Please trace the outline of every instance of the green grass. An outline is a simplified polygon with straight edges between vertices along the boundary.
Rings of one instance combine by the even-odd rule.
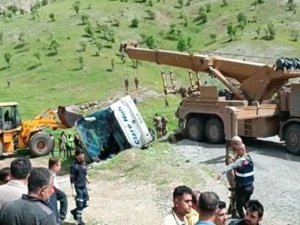
[[[172,69],[175,73],[178,84],[187,84],[187,72],[181,69],[171,68],[144,62],[136,69],[131,68],[131,60],[127,59],[125,64],[122,64],[118,54],[119,43],[123,41],[141,41],[141,34],[154,36],[158,48],[171,49],[176,50],[177,42],[163,39],[161,33],[168,30],[170,24],[175,24],[182,32],[185,37],[192,36],[192,46],[191,51],[211,51],[221,49],[230,44],[248,43],[256,49],[279,47],[288,49],[290,56],[299,56],[298,43],[290,41],[290,31],[300,26],[292,26],[300,20],[299,11],[295,14],[287,11],[283,2],[278,0],[268,0],[254,8],[251,1],[241,0],[228,0],[228,6],[222,8],[221,1],[211,1],[211,10],[208,14],[208,23],[200,24],[195,21],[199,7],[210,1],[192,1],[190,6],[185,6],[181,9],[177,9],[177,0],[170,0],[166,3],[153,1],[154,6],[150,7],[145,3],[138,3],[133,0],[126,2],[103,0],[89,0],[81,1],[80,15],[76,15],[72,8],[73,0],[57,0],[56,1],[39,9],[40,20],[33,20],[31,14],[13,16],[12,21],[8,22],[4,18],[0,19],[0,32],[4,32],[3,43],[0,47],[0,91],[1,101],[19,101],[23,118],[32,118],[46,108],[55,108],[59,105],[67,105],[101,99],[121,93],[125,94],[123,80],[128,77],[132,89],[134,77],[139,77],[142,88],[162,92],[162,87],[160,79],[160,70],[167,70]],[[91,39],[85,36],[84,27],[79,16],[83,14],[89,15],[89,20],[92,27],[96,28],[96,22],[110,26],[115,32],[115,42],[111,48],[103,48],[100,57],[95,56],[96,49]],[[228,43],[228,37],[226,33],[227,22],[237,23],[236,15],[240,12],[244,12],[249,19],[254,15],[258,16],[258,23],[248,23],[243,32],[239,32],[238,39],[232,43]],[[157,111],[167,114],[171,119],[179,102],[179,98],[170,98],[172,103],[170,109],[163,108],[163,99],[155,99],[142,103],[142,113],[153,115]],[[260,39],[264,34],[263,27],[272,19],[276,26],[276,37],[274,41],[252,40],[256,36],[255,30],[259,25],[261,29]],[[57,55],[52,56],[48,48],[52,37],[60,44]],[[21,31],[27,36],[29,43],[20,48],[18,38]],[[147,20],[145,10],[149,8],[156,12],[156,20]],[[8,69],[3,56],[6,51],[12,54],[11,65]],[[76,57],[83,56],[85,66],[85,70],[80,70]],[[85,52],[78,52],[80,41],[87,42],[87,48]],[[139,28],[130,28],[132,18],[139,18]],[[182,12],[188,17],[188,27],[183,27],[183,19],[179,17]],[[115,58],[115,68],[113,72],[109,71],[111,58]],[[209,37],[210,33],[214,33],[218,36],[216,42],[212,43]],[[35,66],[40,62],[32,55],[36,52],[41,52],[40,66]],[[110,20],[119,19],[120,27],[113,27]],[[50,13],[54,13],[56,21],[52,23],[48,17]],[[106,42],[100,38],[100,34],[96,33],[95,37],[105,46]],[[7,79],[11,79],[11,88],[6,88]]]
[[[114,180],[118,179],[122,176],[134,181],[141,181],[155,184],[161,189],[167,188],[172,182],[181,182],[189,185],[190,186],[194,186],[199,183],[204,182],[204,178],[199,175],[199,170],[205,171],[203,164],[196,168],[186,163],[184,163],[182,159],[172,153],[172,148],[167,143],[155,143],[153,146],[146,150],[138,150],[136,149],[124,151],[119,154],[107,162],[97,165],[94,170],[90,170],[91,173],[91,177],[98,177],[100,172],[103,179]],[[198,178],[195,180],[195,176]]]

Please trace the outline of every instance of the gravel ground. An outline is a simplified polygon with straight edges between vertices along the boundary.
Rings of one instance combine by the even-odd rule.
[[[263,221],[263,224],[268,225],[281,225],[300,224],[300,178],[299,174],[300,168],[300,157],[286,153],[283,145],[279,143],[277,138],[272,138],[270,139],[245,141],[245,143],[255,163],[255,189],[252,198],[256,198],[262,202],[265,208],[265,213]],[[216,173],[224,168],[224,156],[225,150],[224,145],[212,145],[194,142],[187,140],[182,140],[173,147],[180,152],[188,161],[196,166],[203,163],[208,165],[216,171]],[[221,198],[227,198],[223,194],[217,192]]]

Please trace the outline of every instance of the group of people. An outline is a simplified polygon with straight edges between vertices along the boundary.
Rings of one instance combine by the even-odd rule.
[[[168,119],[167,118],[164,114],[160,116],[157,112],[153,118],[153,121],[157,136],[157,140],[158,139],[166,135],[168,131],[167,127],[168,123]]]
[[[68,210],[68,203],[66,194],[60,188],[56,178],[61,169],[61,161],[57,156],[52,156],[48,162],[48,168],[40,167],[32,168],[31,161],[25,157],[15,159],[11,162],[10,167],[0,169],[0,177],[2,184],[0,187],[0,224],[7,225],[22,225],[26,224],[47,225],[60,225],[65,220]],[[70,168],[70,180],[74,198],[77,206],[71,212],[72,216],[78,223],[78,225],[84,225],[82,214],[84,208],[88,206],[89,195],[88,194],[88,186],[89,182],[87,174],[87,168],[84,159],[84,153],[79,149],[75,151],[75,159]]]
[[[220,200],[217,194],[213,192],[206,192],[192,191],[188,186],[179,186],[174,189],[173,196],[173,201],[174,205],[170,213],[164,218],[163,225],[226,225],[227,214],[231,214],[231,219],[233,219],[228,225],[259,225],[263,217],[264,211],[264,207],[258,200],[250,199],[254,189],[254,166],[252,158],[247,152],[244,144],[239,136],[234,136],[231,141],[231,146],[226,157],[226,161],[227,167],[218,175],[217,179],[219,179],[226,174],[229,183],[230,199],[230,204],[228,210],[226,208],[226,203]]]
[[[227,218],[227,214],[226,203],[220,200],[218,195],[214,192],[209,191],[205,192],[194,191],[190,188],[183,185],[175,188],[173,192],[173,206],[169,213],[165,216],[163,220],[162,225],[223,225],[228,224]],[[262,204],[257,200],[248,200],[245,206],[246,213],[243,218],[231,221],[228,225],[259,225],[263,217],[264,212],[264,208]]]
[[[82,144],[78,135],[79,134],[72,135],[71,133],[67,134],[63,131],[60,133],[59,140],[59,156],[60,158],[62,154],[62,152],[64,157],[68,157],[68,158],[72,156],[72,151],[75,150],[82,149]],[[53,142],[51,152],[52,156],[54,156],[55,144],[55,138],[51,133],[50,135],[51,137]]]
[[[128,93],[129,89],[129,81],[126,77],[126,79],[124,79],[124,83],[125,89]],[[136,76],[134,79],[135,88],[138,92],[139,86],[139,80]]]

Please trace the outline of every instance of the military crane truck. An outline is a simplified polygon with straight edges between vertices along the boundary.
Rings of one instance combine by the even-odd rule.
[[[200,94],[184,96],[176,113],[179,120],[183,121],[183,129],[189,139],[197,141],[207,141],[211,143],[220,143],[226,140],[227,150],[231,139],[235,134],[244,137],[268,137],[279,135],[280,139],[285,141],[288,151],[294,154],[300,155],[300,83],[289,83],[289,79],[300,77],[300,63],[298,59],[278,59],[275,65],[269,65],[262,63],[258,63],[215,56],[177,52],[176,51],[156,50],[140,48],[135,44],[123,44],[120,49],[124,50],[131,59],[139,60],[188,69],[197,72],[206,72],[222,82],[225,86],[232,94],[232,98],[226,98],[218,96],[218,89],[214,86],[207,86],[199,84],[197,88]]]

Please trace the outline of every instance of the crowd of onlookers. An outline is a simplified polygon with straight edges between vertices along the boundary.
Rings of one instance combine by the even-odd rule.
[[[190,188],[183,185],[175,188],[173,192],[173,206],[169,213],[165,216],[162,225],[224,225],[229,223],[229,225],[259,225],[263,217],[264,209],[261,203],[257,200],[249,200],[245,205],[245,217],[238,219],[231,219],[231,221],[227,221],[228,217],[226,203],[220,200],[217,194],[213,192],[206,192],[194,191]]]
[[[32,169],[31,161],[25,157],[15,159],[11,162],[10,167],[5,167],[0,170],[0,178],[1,182],[0,191],[0,225],[55,225],[62,224],[66,217],[68,210],[68,203],[66,194],[60,188],[56,178],[61,169],[61,159],[53,155],[48,162],[48,168],[38,167]],[[87,170],[84,159],[84,153],[79,149],[75,151],[75,159],[70,168],[70,180],[74,199],[77,207],[70,211],[74,219],[81,225],[85,224],[82,219],[82,211],[88,204],[88,183]]]

